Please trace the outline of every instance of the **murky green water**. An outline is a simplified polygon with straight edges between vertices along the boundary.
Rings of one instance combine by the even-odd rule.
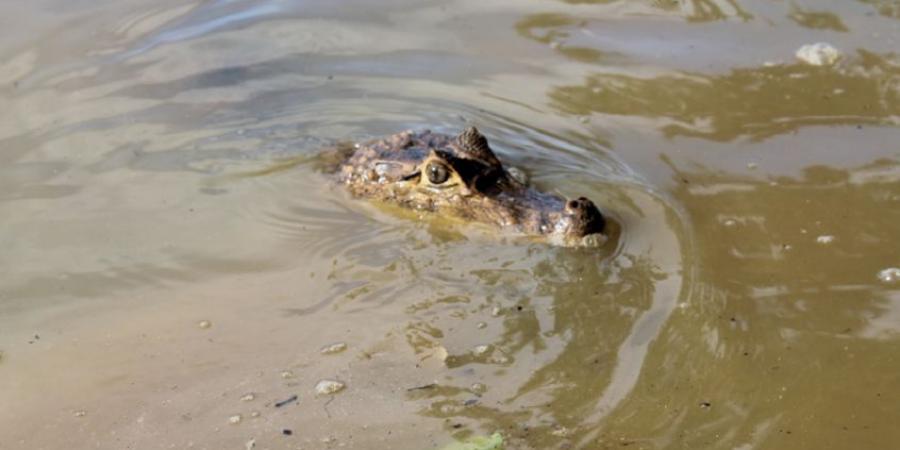
[[[900,7],[893,1],[750,2],[745,0],[444,2],[358,1],[47,1],[4,5],[0,74],[0,448],[361,448],[432,449],[469,436],[501,432],[509,449],[616,448],[828,449],[893,448],[900,445],[900,283],[889,269],[900,267]],[[348,198],[309,162],[293,166],[336,142],[368,139],[410,128],[455,132],[473,123],[488,136],[503,160],[523,169],[545,190],[590,197],[623,227],[621,236],[602,250],[568,249],[509,241],[393,214]],[[800,45],[827,41],[845,53],[834,67],[807,66],[793,57]],[[322,379],[342,381],[347,388],[333,396],[317,396],[314,387]],[[319,350],[338,341],[348,348],[334,355]]]

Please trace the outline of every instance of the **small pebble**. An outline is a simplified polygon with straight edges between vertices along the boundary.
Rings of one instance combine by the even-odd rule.
[[[492,316],[496,317],[500,316],[501,312],[501,308],[497,306],[496,306],[492,308],[492,313],[491,311]]]
[[[211,326],[212,325],[210,321],[208,320],[202,320],[198,322],[198,327],[202,329],[209,329]]]
[[[282,432],[283,435],[287,436],[291,436],[293,433],[294,432],[290,429],[283,429]]]
[[[795,56],[801,61],[808,64],[816,66],[832,65],[840,59],[842,55],[838,49],[828,43],[820,42],[813,44],[805,45],[801,47],[796,51]]]
[[[245,450],[251,450],[256,447],[256,443],[255,439],[251,439],[245,443]]]
[[[334,354],[339,353],[347,349],[347,344],[343,342],[338,342],[326,346],[320,349],[320,354]]]
[[[890,284],[897,283],[900,279],[900,268],[895,267],[891,267],[880,271],[878,274],[878,278],[881,282]]]
[[[240,398],[241,401],[243,401],[247,402],[252,401],[255,399],[255,395],[253,393],[249,393]]]
[[[477,323],[476,326],[479,329],[483,329],[487,327],[487,323],[482,321]]]
[[[79,411],[75,411],[73,415],[76,417],[83,417],[86,415],[86,411],[82,410],[77,410]]]
[[[240,415],[234,415],[230,417],[229,418],[228,420],[230,424],[237,424],[241,422],[242,418],[242,416]]]
[[[823,245],[831,244],[835,239],[835,237],[831,235],[822,235],[817,237],[816,242]]]
[[[315,391],[317,395],[327,395],[334,394],[343,390],[346,385],[342,382],[334,380],[322,380],[317,383],[315,387]]]
[[[434,350],[433,354],[437,359],[443,362],[445,362],[449,356],[449,353],[446,348],[442,346],[439,346]]]
[[[485,384],[481,383],[473,383],[470,387],[470,391],[477,394],[481,394],[486,392],[487,391],[487,387]]]
[[[295,377],[294,373],[292,371],[288,370],[281,372],[281,377],[284,379],[290,379]]]

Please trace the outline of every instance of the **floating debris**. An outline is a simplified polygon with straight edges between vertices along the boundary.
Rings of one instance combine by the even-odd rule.
[[[245,450],[251,450],[256,447],[256,443],[255,439],[251,439],[245,443]]]
[[[479,329],[483,329],[487,327],[487,323],[482,321],[477,323],[476,326]]]
[[[817,237],[816,241],[818,244],[827,245],[832,243],[836,240],[835,236],[829,235],[822,235]]]
[[[432,389],[437,387],[439,385],[436,383],[431,383],[427,384],[410,388],[407,388],[407,391],[426,390]]]
[[[477,346],[473,348],[473,354],[477,356],[481,356],[487,354],[491,349],[490,345],[477,345]]]
[[[260,417],[261,413],[258,411],[255,410],[250,413],[250,415],[251,417],[256,418]]]
[[[473,383],[470,387],[470,391],[476,394],[482,394],[486,392],[487,391],[487,387],[485,384],[481,383]]]
[[[900,282],[900,268],[895,267],[891,267],[880,271],[878,274],[878,278],[881,282],[890,284]]]
[[[292,396],[284,400],[275,403],[274,406],[277,408],[279,408],[296,401],[298,400],[298,396],[296,395],[292,395]]]
[[[496,364],[507,364],[510,362],[510,358],[504,355],[499,356],[494,358],[491,358],[489,362]]]
[[[242,417],[239,413],[238,415],[234,415],[230,417],[229,416],[228,422],[233,425],[239,424],[242,420]]]
[[[329,395],[337,393],[343,390],[346,386],[344,383],[336,380],[322,380],[317,383],[315,387],[315,391],[317,395]]]
[[[212,324],[211,321],[207,320],[202,320],[197,323],[198,327],[202,329],[207,329],[211,328]]]
[[[795,56],[801,61],[811,65],[818,66],[833,65],[841,58],[842,54],[837,48],[827,43],[819,42],[802,46],[796,51]]]
[[[241,401],[247,402],[252,401],[255,399],[255,395],[252,393],[248,393],[240,398]]]
[[[343,342],[338,342],[326,346],[320,349],[320,353],[326,355],[339,353],[347,349],[347,344]]]
[[[73,413],[73,415],[76,417],[82,417],[86,416],[86,411],[82,410],[78,410]]]
[[[501,433],[495,433],[489,436],[476,436],[464,441],[451,443],[446,446],[441,448],[441,450],[500,450],[503,446],[503,439]]]
[[[290,379],[295,377],[295,375],[292,371],[288,370],[286,370],[281,372],[281,377],[284,379]]]

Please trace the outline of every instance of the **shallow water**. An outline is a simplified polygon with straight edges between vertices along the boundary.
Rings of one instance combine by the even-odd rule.
[[[900,445],[900,285],[890,269],[900,267],[900,55],[900,8],[890,1],[749,2],[740,0],[445,2],[270,0],[44,2],[0,6],[5,14],[0,69],[0,442],[23,448],[364,448],[430,449],[467,436],[501,432],[509,448],[777,449],[892,448]],[[456,132],[471,123],[483,130],[503,160],[528,172],[536,186],[566,195],[588,195],[622,226],[622,234],[600,249],[565,249],[493,236],[391,212],[348,198],[315,169],[314,154],[340,142],[363,140],[411,128]],[[810,67],[793,59],[797,47],[824,40],[845,52],[834,67]],[[316,396],[317,381],[340,380],[347,388],[332,396]],[[345,342],[345,351],[322,355],[321,347]]]

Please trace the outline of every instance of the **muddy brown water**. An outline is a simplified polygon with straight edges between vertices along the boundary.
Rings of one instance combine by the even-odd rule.
[[[628,1],[152,1],[143,0],[76,2],[46,0],[3,4],[0,73],[0,448],[211,449],[383,448],[420,450],[499,431],[510,449],[840,449],[900,447],[900,284],[889,269],[900,267],[900,8],[892,0],[756,2],[742,0]],[[542,189],[593,198],[622,228],[621,235],[600,249],[562,249],[489,235],[386,211],[349,199],[309,162],[320,148],[412,128],[454,132],[471,123],[488,135],[502,159],[528,172]],[[804,65],[792,56],[801,45],[826,40],[845,54],[833,68]],[[315,395],[319,380],[341,380],[347,387],[336,395]],[[345,343],[343,352],[322,355],[320,348]]]

